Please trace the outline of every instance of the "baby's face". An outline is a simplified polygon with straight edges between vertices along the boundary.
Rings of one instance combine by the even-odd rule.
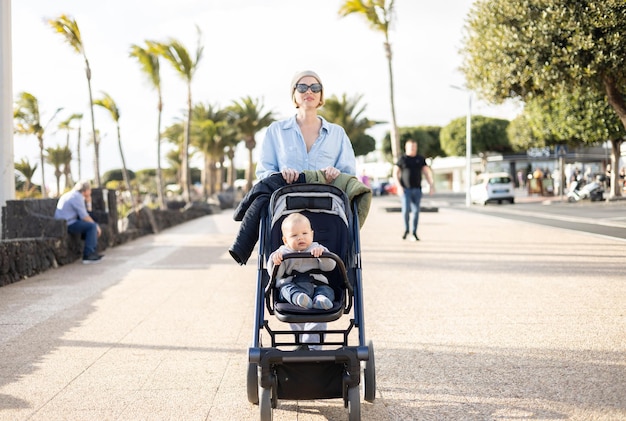
[[[286,227],[283,233],[283,242],[290,248],[297,251],[303,251],[311,245],[313,240],[313,231],[310,226],[310,224],[304,221],[298,221]]]

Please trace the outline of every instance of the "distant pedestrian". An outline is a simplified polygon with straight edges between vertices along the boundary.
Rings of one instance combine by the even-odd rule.
[[[406,239],[411,231],[411,241],[420,241],[417,232],[419,219],[420,205],[422,194],[422,175],[425,176],[430,186],[430,194],[434,194],[434,184],[431,170],[424,157],[418,154],[418,145],[416,141],[412,139],[408,139],[405,144],[405,154],[399,158],[394,168],[394,177],[397,188],[397,193],[402,199],[402,213],[405,229],[401,239]],[[412,212],[411,226],[409,221]]]
[[[87,208],[87,202],[91,203],[91,185],[89,181],[81,181],[76,184],[72,190],[62,195],[57,202],[57,207],[55,214],[55,219],[65,219],[67,222],[67,229],[69,234],[80,234],[85,240],[82,263],[86,264],[97,263],[102,259],[102,255],[97,254],[97,240],[101,233],[101,229],[89,214]]]

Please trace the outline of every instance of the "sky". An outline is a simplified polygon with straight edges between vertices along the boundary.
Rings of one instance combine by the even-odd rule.
[[[46,147],[66,144],[67,132],[58,129],[59,123],[74,113],[83,113],[81,154],[83,178],[93,178],[93,146],[88,143],[91,131],[88,91],[83,59],[46,22],[65,14],[77,20],[91,69],[93,98],[101,98],[105,92],[113,98],[120,110],[120,128],[125,160],[128,168],[135,171],[156,166],[157,96],[136,61],[128,56],[132,44],[144,46],[146,40],[165,42],[176,38],[192,53],[196,50],[199,27],[204,51],[192,84],[192,102],[224,107],[247,96],[261,100],[265,111],[272,111],[279,118],[289,117],[296,111],[290,100],[289,84],[296,71],[308,69],[316,71],[322,79],[326,96],[363,95],[360,104],[366,107],[363,116],[376,121],[390,121],[389,78],[382,33],[371,29],[363,17],[354,14],[340,19],[338,12],[343,0],[120,0],[96,1],[74,0],[12,0],[13,96],[26,91],[38,98],[42,122],[49,122],[44,141]],[[395,20],[390,33],[393,56],[394,93],[398,126],[445,125],[455,118],[466,117],[469,93],[450,86],[465,86],[464,76],[459,70],[465,20],[474,0],[448,0],[444,2],[395,0]],[[162,129],[182,119],[187,96],[185,83],[166,62],[161,64],[164,107]],[[96,108],[95,117],[96,129],[101,132],[100,163],[101,173],[121,167],[115,124],[105,110]],[[14,135],[14,161],[26,158],[32,163],[39,162],[38,142],[34,137]],[[511,119],[521,110],[513,104],[496,106],[474,99],[472,114]],[[389,129],[389,124],[381,124],[369,133],[379,141]],[[246,166],[247,153],[242,149],[237,158],[238,166]],[[46,166],[46,182],[53,188],[53,168]],[[78,134],[70,133],[70,146],[75,151]],[[264,131],[257,135],[257,143],[262,142]],[[42,179],[38,170],[33,181]],[[58,107],[63,109],[50,121]]]

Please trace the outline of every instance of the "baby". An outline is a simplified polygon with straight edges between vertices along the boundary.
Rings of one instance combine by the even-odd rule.
[[[313,241],[313,231],[308,218],[300,213],[292,213],[285,218],[281,226],[283,244],[268,257],[268,272],[272,275],[275,265],[280,265],[277,274],[276,286],[280,291],[280,297],[285,301],[304,308],[329,309],[333,307],[334,292],[328,283],[328,279],[320,273],[305,273],[312,270],[317,269],[327,272],[335,269],[336,263],[333,259],[319,257],[327,248]],[[309,253],[317,258],[290,258],[283,262],[283,255],[288,253]]]

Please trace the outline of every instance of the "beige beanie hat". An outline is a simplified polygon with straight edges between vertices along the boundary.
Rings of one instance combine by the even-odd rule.
[[[291,92],[290,90],[292,100],[297,109],[298,105],[295,100],[294,94],[295,90],[295,86],[303,77],[309,76],[314,78],[322,85],[322,89],[320,99],[320,103],[318,106],[319,109],[324,103],[324,93],[323,84],[320,77],[314,71],[308,70],[303,70],[305,71],[300,71],[295,74],[292,79],[290,89],[291,87]]]

